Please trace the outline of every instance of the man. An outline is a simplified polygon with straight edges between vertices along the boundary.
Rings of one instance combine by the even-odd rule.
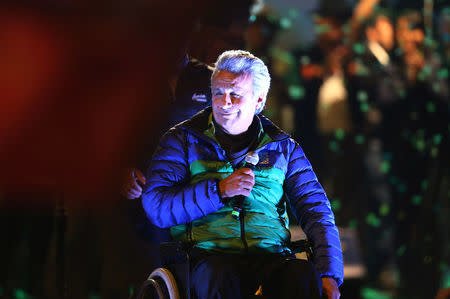
[[[352,62],[349,63],[347,70],[347,88],[352,111],[353,122],[358,133],[365,137],[365,141],[362,145],[361,163],[364,173],[363,177],[364,195],[365,200],[359,200],[359,209],[365,209],[363,214],[381,218],[379,225],[361,223],[358,227],[368,273],[368,281],[385,290],[395,289],[397,282],[397,271],[394,241],[395,224],[394,213],[380,213],[384,207],[389,207],[393,210],[394,204],[391,190],[388,179],[388,173],[383,172],[382,164],[387,153],[391,152],[398,138],[398,114],[396,110],[401,100],[399,93],[405,87],[399,64],[392,52],[395,43],[394,28],[390,17],[391,13],[386,9],[377,6],[368,18],[361,23],[361,29],[364,34],[364,38],[361,42],[359,51],[355,51]]]
[[[270,84],[270,74],[262,61],[246,51],[235,50],[221,53],[212,76],[212,105],[190,119],[175,126],[164,135],[148,169],[146,186],[143,196],[143,205],[149,219],[158,227],[170,227],[173,239],[191,243],[198,254],[193,256],[191,287],[199,298],[245,298],[253,295],[261,284],[263,296],[287,298],[319,298],[320,284],[329,298],[340,298],[338,287],[342,282],[343,274],[342,254],[338,232],[328,200],[300,146],[266,118],[258,114],[263,110]],[[314,243],[315,269],[306,261],[294,259],[288,246],[290,238],[285,197],[287,199],[309,239]],[[259,162],[254,169],[244,166],[243,158],[251,150],[259,156]],[[245,198],[243,204],[239,204],[241,196]]]

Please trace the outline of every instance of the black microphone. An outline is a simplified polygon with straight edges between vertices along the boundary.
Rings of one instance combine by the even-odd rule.
[[[245,162],[244,168],[249,168],[252,170],[254,170],[259,161],[259,157],[257,153],[252,151],[251,151],[246,154],[245,159],[244,158]],[[241,211],[246,197],[242,195],[237,195],[235,200],[233,206],[232,216],[238,221],[239,217]]]

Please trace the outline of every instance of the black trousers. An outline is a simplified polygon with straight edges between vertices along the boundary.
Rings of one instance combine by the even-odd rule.
[[[284,256],[237,256],[207,255],[194,261],[191,276],[191,287],[197,298],[201,299],[206,298],[210,299],[215,298],[252,298],[261,285],[263,297],[254,297],[257,298],[275,298],[279,299],[288,298],[321,298],[322,282],[312,263],[306,261]]]

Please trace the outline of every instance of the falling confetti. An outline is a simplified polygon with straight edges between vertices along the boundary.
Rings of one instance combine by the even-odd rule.
[[[334,199],[333,201],[332,199],[331,206],[332,210],[335,212],[339,211],[341,207],[341,201],[338,199]]]
[[[357,134],[355,137],[355,143],[360,145],[364,143],[365,139],[365,137],[361,134]]]
[[[367,222],[370,226],[379,227],[381,223],[380,219],[373,213],[369,213],[366,218],[366,224]]]
[[[342,128],[338,128],[337,130],[336,128],[335,135],[336,139],[341,140],[345,137],[345,133],[343,129]]]
[[[387,216],[389,214],[390,208],[388,204],[382,204],[379,209],[379,214],[383,216]]]
[[[414,195],[416,196],[413,196],[412,201],[413,204],[417,206],[418,204],[419,206],[422,200],[422,196],[418,195]]]
[[[303,87],[298,85],[292,85],[288,87],[288,92],[290,97],[294,100],[298,100],[305,97],[305,91]]]
[[[401,256],[405,253],[406,249],[406,245],[403,245],[397,249],[397,255],[400,256]]]

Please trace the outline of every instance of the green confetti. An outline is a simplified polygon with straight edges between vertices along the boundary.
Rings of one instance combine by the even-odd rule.
[[[406,90],[402,89],[399,89],[397,92],[398,96],[401,98],[405,98],[406,96]]]
[[[361,111],[366,112],[370,109],[368,108],[370,108],[368,103],[361,103],[360,107]]]
[[[389,214],[390,208],[388,204],[382,204],[379,209],[379,214],[383,216],[387,216]]]
[[[437,145],[440,145],[442,141],[442,135],[440,134],[435,134],[433,137],[433,143]]]
[[[26,299],[31,297],[23,290],[21,289],[15,289],[13,292],[14,295],[13,295],[15,299]]]
[[[291,20],[287,18],[281,18],[280,21],[280,27],[284,29],[288,29],[291,28],[292,24]]]
[[[303,56],[300,58],[300,62],[303,64],[310,64],[310,60],[311,61],[309,57],[307,56]]]
[[[424,40],[424,44],[428,47],[432,47],[434,43],[434,41],[431,37],[427,36],[426,36]],[[427,15],[429,15],[432,13],[428,11],[425,11],[426,16]]]
[[[361,289],[361,293],[360,294],[362,299],[391,299],[392,297],[392,296],[381,291],[380,290],[366,287]]]
[[[434,113],[436,111],[436,107],[434,103],[432,102],[427,102],[426,107],[426,108],[429,113]]]
[[[335,130],[335,135],[336,139],[341,140],[345,137],[345,133],[343,129],[339,128]]]
[[[358,225],[358,220],[356,219],[351,219],[348,224],[349,229],[350,228],[352,228],[356,229]]]
[[[289,95],[292,99],[297,100],[303,98],[305,95],[305,91],[303,87],[298,85],[291,85],[290,87],[289,85],[288,91]]]
[[[256,21],[256,15],[250,15],[249,20],[250,23]]]
[[[449,288],[450,286],[450,270],[447,268],[441,280],[441,284],[442,288]]]
[[[400,256],[401,256],[405,253],[406,249],[406,245],[403,245],[397,249],[397,255]]]
[[[413,196],[412,201],[413,204],[417,206],[418,204],[419,206],[422,200],[422,196],[418,195],[414,195],[416,196]]]
[[[389,172],[391,168],[390,163],[390,162],[385,160],[381,163],[380,170],[381,172],[385,174]]]
[[[329,149],[334,152],[338,152],[339,150],[339,144],[335,141],[333,140],[329,142]]]
[[[448,78],[448,69],[444,68],[439,70],[438,70],[437,74],[437,78],[442,79]]]
[[[421,189],[424,191],[427,189],[428,185],[428,181],[426,179],[422,181],[421,185]]]
[[[363,135],[361,134],[357,134],[355,137],[355,143],[360,145],[363,144],[365,139]]]
[[[360,90],[357,93],[357,97],[358,101],[362,102],[366,102],[368,99],[368,95],[366,91]]]
[[[354,52],[358,54],[363,54],[365,49],[364,45],[360,43],[355,43],[353,47]]]
[[[134,294],[134,288],[131,284],[131,286],[129,286],[129,294],[130,296]]]
[[[430,65],[427,64],[423,66],[422,71],[423,72],[425,76],[429,76],[432,72],[432,70],[430,66]]]
[[[418,151],[422,151],[424,150],[426,145],[424,140],[423,139],[419,139],[418,141],[417,139],[416,146],[416,147]]]
[[[369,213],[366,218],[366,222],[370,225],[375,227],[379,227],[381,223],[380,219],[373,213]]]
[[[334,212],[335,210],[335,212],[340,210],[341,206],[341,201],[337,199],[334,199],[331,203],[331,207]]]

